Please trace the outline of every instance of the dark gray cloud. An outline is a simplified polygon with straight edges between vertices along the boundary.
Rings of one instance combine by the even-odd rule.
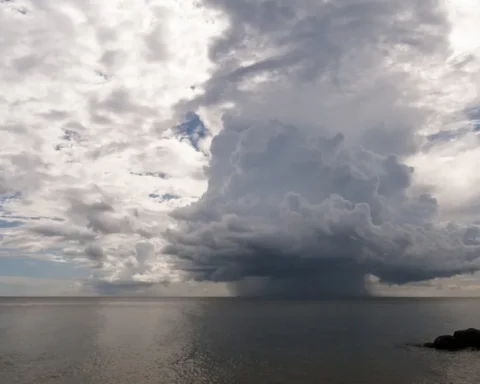
[[[200,106],[214,108],[230,103],[231,107],[223,120],[223,130],[212,141],[208,189],[199,201],[172,214],[180,226],[166,233],[166,252],[176,257],[176,266],[197,280],[230,282],[237,294],[281,296],[336,296],[365,294],[365,274],[376,274],[382,281],[399,284],[471,272],[480,268],[480,249],[476,241],[476,225],[443,224],[437,223],[438,201],[428,193],[416,194],[412,184],[413,168],[403,164],[401,157],[415,153],[424,145],[418,130],[436,118],[436,111],[425,102],[430,84],[419,74],[436,63],[444,63],[449,53],[449,23],[438,0],[345,0],[333,1],[207,0],[208,4],[226,13],[230,23],[226,33],[212,44],[210,54],[219,69],[206,84],[204,94],[192,102],[179,105],[179,113]]]
[[[316,131],[322,129],[334,134],[340,131],[345,133],[347,139],[359,142],[366,148],[382,154],[411,154],[421,145],[421,139],[415,131],[435,113],[433,109],[417,107],[423,91],[419,85],[423,80],[412,71],[407,73],[405,68],[438,57],[446,58],[449,49],[448,40],[449,24],[438,1],[350,0],[330,1],[304,0],[296,2],[259,0],[208,0],[207,4],[222,10],[229,16],[230,26],[224,35],[212,45],[210,55],[219,68],[205,86],[205,93],[197,99],[179,107],[182,113],[199,105],[216,105],[233,102],[237,111],[245,116],[277,119],[294,124],[312,125]]]
[[[88,229],[96,233],[105,235],[119,233],[134,233],[135,231],[132,221],[128,215],[117,213],[113,205],[106,201],[102,200],[95,202],[85,202],[77,197],[72,197],[70,200],[70,204],[69,215],[77,221],[85,224]]]
[[[86,257],[91,261],[93,265],[91,265],[91,267],[96,268],[101,268],[103,267],[106,256],[102,248],[102,247],[97,244],[92,243],[86,247],[84,252]]]
[[[386,54],[398,45],[426,52],[434,53],[438,46],[444,45],[445,31],[448,26],[444,15],[439,8],[440,3],[435,0],[410,0],[401,2],[378,0],[342,0],[331,2],[312,0],[301,0],[294,4],[288,1],[254,0],[207,0],[208,3],[225,11],[230,19],[230,27],[224,37],[216,42],[211,51],[212,58],[229,62],[233,58],[227,54],[235,53],[233,60],[244,59],[238,55],[248,50],[253,55],[252,48],[259,48],[251,45],[261,42],[267,46],[284,47],[284,54],[275,56],[235,69],[231,77],[238,78],[256,71],[284,68],[286,64],[301,67],[298,73],[310,80],[314,77],[324,73],[326,67],[332,67],[350,57],[345,57],[345,53],[361,53],[367,50],[383,50]]]
[[[91,260],[99,262],[103,260],[105,257],[105,255],[102,248],[99,246],[95,244],[90,244],[85,250],[85,252],[86,256],[90,258]]]
[[[167,232],[168,245],[164,251],[177,257],[177,267],[186,271],[196,280],[232,282],[236,293],[295,297],[357,295],[365,294],[364,276],[368,273],[377,275],[382,281],[399,284],[471,272],[480,268],[480,247],[472,241],[478,227],[444,226],[434,224],[438,208],[436,199],[427,194],[412,196],[409,191],[412,181],[413,168],[402,164],[397,157],[378,155],[359,146],[348,146],[341,133],[331,138],[306,133],[300,128],[275,122],[264,124],[247,122],[238,118],[225,120],[224,129],[212,142],[208,190],[198,203],[177,210],[172,214],[180,223],[178,229]]]

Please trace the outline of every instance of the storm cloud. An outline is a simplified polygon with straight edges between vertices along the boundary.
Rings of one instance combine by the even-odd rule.
[[[76,283],[101,293],[179,292],[201,294],[225,293],[229,285],[235,294],[301,297],[367,295],[365,281],[398,287],[427,285],[441,277],[478,270],[479,233],[478,174],[472,165],[480,161],[478,128],[480,51],[474,49],[480,16],[466,0],[215,0],[183,1],[171,0],[83,2],[68,0],[0,1],[0,54],[0,87],[7,91],[0,97],[2,150],[0,156],[0,255],[62,262],[87,270],[89,275]]]
[[[445,223],[438,219],[439,206],[434,196],[415,192],[413,185],[414,168],[403,159],[419,150],[422,143],[421,130],[441,120],[443,95],[437,92],[438,105],[427,104],[438,87],[422,75],[426,70],[440,70],[449,52],[448,23],[438,1],[302,1],[298,2],[211,0],[210,4],[227,13],[231,24],[225,35],[213,44],[210,54],[220,65],[215,75],[207,82],[204,95],[191,102],[180,105],[180,109],[200,107],[221,110],[221,131],[212,141],[207,191],[199,201],[171,213],[178,225],[165,233],[168,243],[163,252],[174,256],[174,266],[195,280],[230,282],[236,294],[292,297],[346,296],[366,294],[365,275],[372,274],[389,283],[400,284],[472,272],[480,267],[480,248],[476,236],[479,227],[471,224]]]
[[[400,162],[394,155],[382,156],[360,147],[347,147],[341,134],[330,138],[306,134],[299,128],[275,122],[261,125],[232,122],[225,123],[224,129],[213,141],[208,190],[198,203],[174,211],[173,216],[181,222],[180,227],[167,233],[170,244],[165,251],[179,257],[178,267],[188,271],[197,280],[240,281],[247,277],[266,278],[267,292],[279,290],[275,283],[287,282],[287,295],[300,286],[324,294],[341,292],[352,294],[358,293],[366,273],[374,274],[385,281],[398,284],[473,271],[480,267],[480,247],[471,239],[479,232],[477,227],[463,227],[435,223],[437,200],[428,194],[416,196],[409,193],[413,169]]]

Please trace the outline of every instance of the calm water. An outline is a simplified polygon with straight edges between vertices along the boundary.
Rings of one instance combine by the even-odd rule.
[[[293,302],[225,299],[169,299],[165,300],[125,299],[0,299],[0,383],[16,384],[67,383],[137,384],[164,383],[378,383],[386,384],[411,383],[477,383],[480,376],[480,352],[445,353],[407,346],[459,328],[480,325],[480,301],[451,299],[393,300]]]

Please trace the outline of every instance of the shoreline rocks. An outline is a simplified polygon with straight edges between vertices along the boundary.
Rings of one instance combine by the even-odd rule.
[[[423,346],[427,348],[433,348],[439,350],[453,351],[457,351],[467,349],[480,349],[480,330],[473,328],[467,328],[469,329],[455,331],[453,335],[443,335],[439,336],[432,342],[426,342]]]

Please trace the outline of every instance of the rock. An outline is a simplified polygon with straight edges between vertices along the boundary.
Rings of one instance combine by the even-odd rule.
[[[453,335],[445,335],[439,336],[432,342],[425,343],[423,346],[427,348],[432,348],[440,350],[455,351],[470,348],[480,349],[480,330],[472,328],[467,329],[455,331]]]
[[[472,328],[468,328],[470,329],[456,331],[453,336],[463,344],[467,347],[478,348],[480,348],[480,330]]]
[[[435,348],[441,350],[445,350],[454,351],[462,349],[466,347],[457,339],[454,336],[450,335],[441,335],[443,336],[438,336],[433,343]]]

